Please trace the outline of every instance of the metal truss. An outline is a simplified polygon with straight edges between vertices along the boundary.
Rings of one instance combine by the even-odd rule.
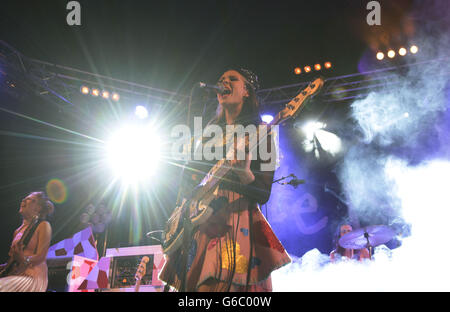
[[[4,74],[8,79],[9,83],[6,87],[10,89],[20,86],[25,89],[43,97],[55,104],[61,107],[68,107],[75,106],[80,96],[80,87],[84,85],[101,90],[106,90],[110,92],[117,92],[120,96],[120,100],[152,100],[160,105],[168,103],[173,103],[177,104],[188,100],[190,96],[167,90],[159,89],[144,85],[113,78],[72,68],[30,58],[25,56],[5,42],[0,40],[0,74]]]
[[[84,85],[119,93],[121,100],[135,99],[148,99],[155,100],[163,105],[167,103],[177,104],[189,102],[191,96],[168,90],[164,90],[113,78],[68,67],[54,64],[26,57],[5,42],[0,40],[0,74],[5,74],[27,86],[27,88],[59,105],[66,106],[75,106],[75,99],[80,96],[80,86]],[[395,88],[401,82],[400,75],[411,67],[423,65],[433,62],[448,62],[448,59],[429,60],[429,61],[384,68],[368,72],[351,74],[337,77],[327,78],[323,88],[316,99],[322,102],[349,102],[366,96],[372,91],[389,88]],[[305,88],[309,82],[294,84],[259,90],[257,93],[262,109],[268,109],[287,103]],[[215,101],[215,94],[209,94],[208,100]]]
[[[397,85],[403,81],[399,78],[410,68],[424,65],[434,62],[448,62],[448,59],[438,59],[392,67],[388,67],[368,72],[358,73],[336,77],[326,79],[324,86],[317,98],[322,102],[347,102],[366,97],[369,93],[377,90],[394,88],[399,86]],[[287,103],[305,88],[309,82],[303,82],[301,83],[288,85],[272,88],[260,90],[258,94],[262,108],[268,108]]]

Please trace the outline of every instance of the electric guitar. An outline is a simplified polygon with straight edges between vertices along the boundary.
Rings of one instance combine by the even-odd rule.
[[[39,224],[42,220],[39,219],[38,216],[34,216],[30,224],[24,232],[22,236],[17,244],[22,244],[23,248],[24,249],[25,249],[33,235]],[[0,278],[19,273],[21,269],[20,264],[14,259],[14,255],[11,255],[11,256],[5,266],[0,272]]]
[[[169,255],[178,250],[182,243],[184,231],[184,217],[189,217],[190,228],[194,229],[203,223],[207,221],[214,211],[209,205],[216,197],[221,180],[231,169],[231,167],[229,159],[233,159],[232,155],[228,155],[216,163],[206,175],[200,183],[194,190],[189,198],[184,198],[181,205],[177,206],[166,223],[162,244],[163,252]],[[300,93],[287,104],[284,109],[279,112],[268,127],[282,123],[298,114],[305,101],[318,92],[324,83],[323,78],[318,78],[311,83]],[[257,146],[254,142],[249,144],[245,139],[238,142],[238,149],[243,147],[250,151],[254,150]],[[233,132],[231,139],[235,138]],[[271,132],[268,130],[265,135]],[[230,152],[235,152],[232,148]]]
[[[139,292],[139,290],[142,278],[145,276],[146,272],[146,265],[149,261],[149,257],[145,256],[141,259],[141,261],[138,267],[137,271],[135,275],[136,282],[135,287],[135,292]]]

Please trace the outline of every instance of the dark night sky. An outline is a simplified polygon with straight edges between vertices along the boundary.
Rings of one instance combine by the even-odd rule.
[[[205,78],[215,79],[223,68],[231,64],[241,64],[256,71],[261,78],[262,87],[271,87],[297,82],[299,78],[293,74],[293,67],[329,60],[336,64],[336,74],[356,72],[356,62],[367,46],[357,33],[361,28],[367,28],[365,1],[204,1],[81,1],[81,26],[67,26],[66,21],[66,1],[18,1],[2,2],[1,38],[29,57],[161,88],[172,90]]]
[[[81,26],[67,26],[66,21],[66,0],[53,1],[7,0],[0,5],[0,38],[28,57],[153,87],[186,93],[198,81],[214,82],[227,66],[238,65],[251,69],[259,75],[262,89],[311,80],[309,76],[296,76],[293,72],[294,67],[329,61],[335,65],[328,76],[336,76],[357,72],[359,60],[373,42],[369,39],[375,36],[381,28],[368,26],[366,22],[366,1],[341,0],[335,1],[175,1],[132,0],[128,1],[109,0],[81,1]],[[2,210],[6,212],[0,231],[2,237],[0,253],[5,255],[12,232],[20,220],[14,213],[19,206],[19,197],[75,160],[73,149],[66,147],[50,146],[53,157],[48,157],[49,151],[47,147],[41,149],[34,140],[13,138],[2,135],[0,139],[2,147],[3,173],[0,182],[1,195],[6,196]],[[382,1],[382,15],[385,28],[395,29],[399,27],[396,23],[408,8],[412,1]],[[36,125],[2,113],[3,128],[21,132],[30,132]],[[54,228],[58,238],[64,238],[65,233],[74,229],[66,227],[75,211],[66,207],[76,204],[68,202],[63,208],[69,211],[56,218],[61,222]],[[89,187],[80,182],[71,184],[68,177],[65,181],[74,188],[68,192],[82,196]],[[41,126],[43,133],[49,135],[52,131]],[[29,112],[39,110],[28,105]]]

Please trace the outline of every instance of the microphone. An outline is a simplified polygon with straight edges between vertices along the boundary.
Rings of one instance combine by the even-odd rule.
[[[199,82],[199,87],[203,89],[210,90],[211,90],[219,94],[223,94],[225,90],[225,87],[222,85],[213,85],[207,84],[203,82]]]
[[[295,188],[300,184],[304,184],[305,182],[305,180],[293,178],[293,180],[292,178],[289,182],[285,183],[291,185]]]

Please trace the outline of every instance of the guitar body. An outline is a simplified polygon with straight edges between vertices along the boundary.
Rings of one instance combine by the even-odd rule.
[[[183,240],[184,228],[184,216],[187,212],[192,226],[193,228],[203,223],[214,213],[214,209],[208,205],[216,198],[218,187],[215,188],[215,189],[204,194],[202,200],[198,200],[194,198],[190,200],[184,199],[183,200],[180,206],[177,206],[166,224],[164,234],[163,253],[170,254],[181,246]]]
[[[6,265],[2,269],[0,272],[0,278],[2,278],[11,275],[17,275],[23,272],[25,269],[24,267],[19,265],[15,260],[9,259]]]
[[[3,267],[0,271],[0,278],[5,277],[11,275],[17,275],[25,271],[26,267],[23,265],[21,265],[11,256],[7,263],[5,267]],[[37,216],[36,216],[25,231],[18,243],[19,244],[23,244],[25,248],[35,231],[40,222],[40,221]]]
[[[231,169],[228,159],[234,159],[227,153],[226,157],[215,164],[195,189],[191,198],[183,200],[180,206],[176,207],[166,224],[163,239],[162,247],[165,254],[171,255],[182,246],[185,225],[189,225],[194,229],[208,220],[215,210],[210,205],[212,201],[216,198],[220,181]],[[323,78],[318,78],[287,104],[285,108],[279,112],[270,125],[275,125],[280,124],[297,114],[305,101],[320,90],[324,83]],[[251,151],[258,146],[249,146],[245,138],[241,139],[236,142],[239,151],[244,147]],[[234,139],[234,135],[229,138],[223,140]],[[184,222],[186,218],[189,218],[188,222]]]

